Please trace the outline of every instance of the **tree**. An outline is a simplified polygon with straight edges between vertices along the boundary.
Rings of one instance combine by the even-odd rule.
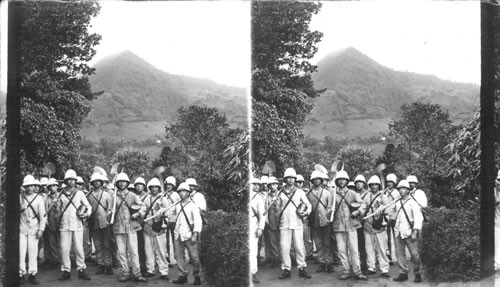
[[[389,124],[390,135],[395,136],[401,145],[403,151],[398,163],[404,165],[407,173],[414,173],[427,174],[432,173],[437,174],[441,172],[437,171],[445,166],[446,159],[443,155],[443,149],[449,142],[458,128],[452,124],[448,112],[443,111],[439,105],[419,102],[408,104],[404,104],[401,108],[401,118]]]
[[[262,165],[267,160],[272,160],[277,163],[278,169],[298,161],[301,154],[303,136],[302,131],[306,116],[312,110],[312,105],[306,101],[308,97],[317,97],[321,91],[315,90],[311,78],[311,73],[315,71],[317,67],[309,62],[317,51],[316,45],[321,39],[323,33],[316,31],[310,31],[309,24],[313,15],[319,12],[321,4],[306,2],[280,2],[254,1],[252,6],[252,133],[253,159],[257,165]]]
[[[151,167],[149,153],[131,149],[124,149],[126,150],[116,152],[112,159],[112,163],[119,163],[123,166],[123,171],[129,176],[130,180],[140,176],[144,177]]]
[[[77,160],[77,155],[80,128],[91,107],[90,103],[99,93],[92,93],[88,78],[95,70],[86,64],[95,54],[95,47],[101,39],[100,35],[88,33],[90,20],[98,14],[100,7],[98,3],[93,1],[76,2],[49,2],[27,1],[23,3],[22,25],[19,34],[21,50],[20,80],[21,110],[20,137],[21,170],[32,172],[41,167],[48,161],[55,162],[60,174],[65,169],[74,165]]]
[[[344,168],[352,179],[359,174],[365,174],[373,170],[374,164],[374,158],[372,153],[370,149],[364,149],[358,146],[354,145],[348,145],[340,150],[337,155],[337,159],[341,160],[344,164]]]

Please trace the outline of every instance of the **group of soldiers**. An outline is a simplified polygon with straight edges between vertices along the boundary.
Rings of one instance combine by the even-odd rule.
[[[414,282],[421,282],[421,263],[419,254],[422,246],[422,226],[425,218],[427,198],[424,192],[417,188],[418,180],[416,176],[410,175],[405,179],[398,181],[395,174],[388,174],[383,185],[378,175],[371,176],[367,182],[363,175],[357,175],[352,182],[346,171],[342,170],[337,172],[332,181],[325,172],[314,170],[310,177],[310,190],[304,186],[305,181],[302,175],[298,175],[292,167],[285,170],[282,184],[274,176],[251,177],[250,182],[250,269],[253,283],[259,283],[257,276],[260,252],[265,244],[265,263],[275,267],[281,266],[282,272],[279,279],[291,278],[292,253],[295,257],[299,277],[312,278],[306,270],[307,264],[306,259],[312,259],[314,246],[317,252],[318,272],[334,273],[334,264],[341,263],[342,273],[338,279],[345,280],[352,277],[358,280],[367,280],[367,276],[376,274],[377,261],[381,277],[390,278],[389,267],[397,261],[399,268],[399,274],[393,281],[407,281],[409,271],[406,253],[410,254],[414,272]]]
[[[194,285],[201,285],[201,267],[199,259],[200,239],[206,208],[206,201],[204,195],[198,191],[198,184],[194,178],[189,178],[178,186],[174,177],[167,177],[163,186],[158,178],[153,178],[146,184],[144,178],[138,176],[132,184],[127,174],[119,173],[111,184],[106,174],[94,173],[90,179],[90,189],[86,190],[84,180],[71,169],[66,171],[62,185],[54,178],[42,178],[38,180],[31,175],[25,175],[21,189],[20,198],[21,203],[19,248],[20,253],[19,284],[24,284],[28,273],[28,283],[39,284],[37,277],[39,255],[44,258],[44,264],[54,267],[60,266],[62,272],[58,280],[62,281],[71,279],[72,260],[76,267],[79,279],[90,280],[90,276],[86,272],[86,262],[90,257],[94,245],[97,267],[96,274],[114,274],[113,267],[121,266],[120,283],[132,280],[139,282],[147,282],[146,278],[155,276],[157,266],[161,279],[168,280],[169,265],[175,260],[179,271],[179,277],[171,282],[178,284],[186,284],[188,275],[186,252],[193,267]],[[169,253],[173,243],[174,257]]]

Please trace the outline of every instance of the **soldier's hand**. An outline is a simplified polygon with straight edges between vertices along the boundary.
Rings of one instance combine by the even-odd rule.
[[[36,239],[40,239],[43,235],[43,231],[39,230],[38,230],[36,234]]]
[[[193,233],[191,239],[192,243],[196,243],[198,235],[197,233]]]
[[[258,228],[256,232],[256,234],[257,238],[261,237],[262,233],[262,229]]]
[[[139,213],[135,213],[133,214],[132,214],[131,218],[136,219],[140,218],[139,217]]]
[[[414,229],[412,232],[411,237],[411,241],[415,242],[417,239],[418,230]]]

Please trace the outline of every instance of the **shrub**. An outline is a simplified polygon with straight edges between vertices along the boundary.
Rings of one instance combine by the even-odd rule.
[[[209,286],[249,286],[248,239],[248,216],[246,209],[239,212],[233,212],[227,213],[223,211],[209,211],[207,214],[207,223],[202,232],[201,250],[200,259],[204,273],[204,277]]]
[[[479,280],[480,272],[480,216],[479,207],[477,204],[464,208],[451,209],[443,208],[438,209],[434,208],[429,209],[430,216],[428,218],[429,222],[424,224],[423,233],[423,248],[421,256],[426,276],[432,281],[474,281]]]

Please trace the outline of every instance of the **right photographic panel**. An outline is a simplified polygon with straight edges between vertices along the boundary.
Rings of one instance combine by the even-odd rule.
[[[351,2],[285,2],[253,1],[252,5],[252,64],[251,147],[252,172],[250,196],[250,270],[253,283],[263,286],[326,286],[361,283],[365,286],[385,286],[416,285],[421,286],[479,284],[482,264],[481,233],[481,183],[484,178],[481,168],[481,61],[481,3],[474,1],[433,1],[405,3],[369,1]]]

